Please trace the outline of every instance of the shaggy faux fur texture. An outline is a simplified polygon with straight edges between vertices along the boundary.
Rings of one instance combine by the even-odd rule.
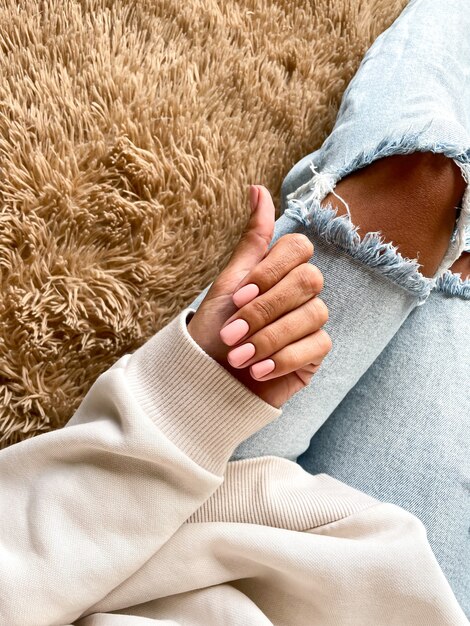
[[[0,334],[0,437],[1,447],[65,424],[94,380],[122,354],[134,350],[192,300],[222,269],[248,218],[248,183],[266,184],[278,202],[281,180],[296,161],[319,146],[331,127],[343,91],[369,45],[398,15],[406,0],[74,0],[4,0],[0,2],[0,165],[0,269],[1,273]]]

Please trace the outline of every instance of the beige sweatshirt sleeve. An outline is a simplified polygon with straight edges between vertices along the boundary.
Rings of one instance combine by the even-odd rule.
[[[132,355],[126,355],[99,377],[66,427],[7,448],[0,453],[0,624],[34,626],[70,623],[140,568],[214,492],[222,482],[226,464],[235,447],[244,439],[280,415],[281,411],[262,401],[207,355],[193,340],[187,330],[186,321],[192,310],[188,308]]]

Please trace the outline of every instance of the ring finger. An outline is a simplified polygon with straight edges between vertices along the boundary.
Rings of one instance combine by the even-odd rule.
[[[220,332],[221,339],[227,346],[233,346],[244,338],[252,335],[288,312],[295,309],[320,292],[323,286],[323,277],[318,268],[309,263],[304,263],[291,270],[287,276],[265,293],[259,296],[241,308],[226,321]]]
[[[236,368],[249,366],[258,361],[265,359],[295,341],[320,329],[328,321],[328,309],[320,297],[315,297],[262,329],[250,337],[249,341],[235,348],[228,353],[227,358],[231,366]]]
[[[296,342],[290,344],[271,356],[270,358],[256,363],[250,367],[250,373],[254,379],[264,381],[283,376],[299,370],[320,365],[325,357],[331,349],[332,345],[329,335],[322,329],[307,336]]]

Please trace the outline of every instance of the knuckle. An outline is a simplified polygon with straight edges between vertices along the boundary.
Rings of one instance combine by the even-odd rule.
[[[319,330],[316,334],[316,343],[321,355],[325,356],[331,351],[332,347],[332,341],[328,333],[323,330]]]
[[[323,276],[317,267],[309,263],[304,263],[296,267],[296,278],[302,291],[307,294],[318,293],[323,288]]]
[[[295,343],[288,346],[288,352],[285,356],[288,363],[290,363],[291,367],[297,367],[304,360],[302,352],[301,352],[298,347]]]
[[[252,306],[253,314],[256,319],[261,325],[265,325],[272,321],[274,317],[275,311],[275,305],[271,300],[267,299],[259,298],[254,302]]]
[[[313,254],[313,250],[314,248],[312,243],[307,236],[301,233],[290,233],[287,235],[285,235],[290,246],[301,255],[310,258]]]
[[[276,284],[280,281],[281,277],[280,271],[279,267],[275,264],[270,264],[272,265],[267,264],[263,269],[263,270],[259,272],[259,283],[262,283],[266,285],[272,286]]]
[[[318,297],[316,297],[311,301],[315,311],[316,320],[321,327],[326,324],[329,318],[329,311],[327,306],[323,300]]]
[[[269,327],[264,328],[257,339],[257,352],[265,354],[270,354],[275,351],[276,348],[279,344],[279,332],[271,326],[267,326]]]
[[[312,282],[315,292],[319,293],[320,292],[322,291],[324,284],[324,278],[322,273],[317,266],[309,264],[312,269]]]
[[[245,231],[242,235],[242,240],[247,242],[251,247],[257,247],[266,248],[269,244],[271,239],[269,236],[262,234],[255,230],[251,229]]]

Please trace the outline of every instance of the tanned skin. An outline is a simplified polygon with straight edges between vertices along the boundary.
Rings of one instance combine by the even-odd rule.
[[[334,191],[347,202],[353,223],[359,227],[359,234],[363,235],[369,232],[380,232],[386,240],[394,243],[405,258],[418,259],[424,276],[430,277],[434,275],[445,255],[465,188],[465,182],[458,166],[450,159],[442,155],[428,152],[406,155],[397,155],[381,159],[362,169],[358,170],[340,181]],[[470,254],[464,253],[452,267],[452,271],[462,273],[462,280],[470,275]],[[347,213],[345,205],[330,192],[321,204],[331,203],[341,215]]]

